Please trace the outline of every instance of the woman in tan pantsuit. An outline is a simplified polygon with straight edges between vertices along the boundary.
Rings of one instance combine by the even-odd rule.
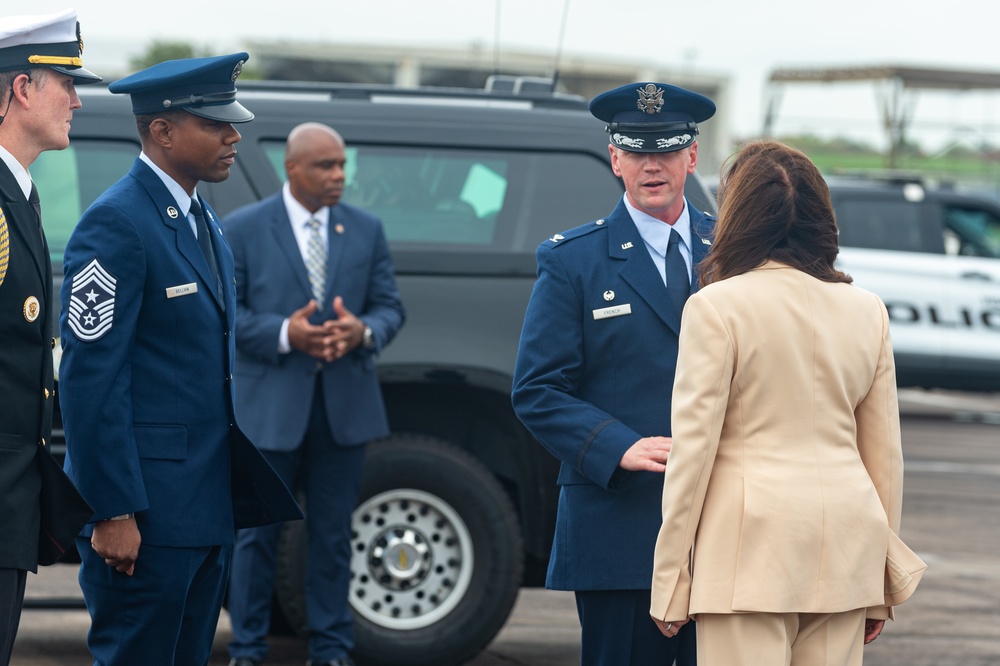
[[[693,616],[696,620],[700,666],[856,665],[862,662],[863,644],[876,639],[893,606],[910,597],[926,566],[898,537],[902,492],[902,461],[895,376],[887,311],[878,296],[850,284],[852,278],[836,270],[837,230],[828,190],[819,172],[803,153],[776,142],[756,142],[746,145],[729,164],[721,184],[717,237],[701,271],[703,288],[688,300],[683,316],[672,412],[673,444],[664,479],[663,522],[655,550],[651,614],[665,635],[673,635]]]

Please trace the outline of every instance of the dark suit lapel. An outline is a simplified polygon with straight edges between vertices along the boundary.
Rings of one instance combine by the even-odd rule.
[[[13,175],[2,160],[0,160],[0,197],[10,233],[17,235],[28,249],[42,283],[47,285],[50,261],[44,238],[38,225],[34,208],[28,202]]]
[[[646,248],[643,240],[623,203],[620,202],[613,213],[606,219],[609,225],[609,255],[625,262],[618,274],[636,291],[656,314],[677,334],[680,329],[680,314],[676,312],[671,302],[666,288]]]
[[[222,312],[223,305],[219,298],[214,279],[187,217],[182,215],[173,196],[156,173],[140,159],[136,158],[130,173],[143,187],[151,199],[165,226],[174,232],[177,250],[191,266],[203,283],[202,289],[207,291]]]
[[[301,290],[306,296],[306,302],[314,297],[307,270],[286,210],[281,194],[271,201],[273,205],[270,210],[271,227],[270,232],[274,241],[290,267]]]
[[[711,246],[711,242],[714,237],[714,218],[709,218],[688,204],[691,225],[692,251],[692,261],[693,271],[691,293],[695,293],[699,288],[699,274],[697,267],[707,254]]]
[[[334,286],[336,282],[336,273],[339,267],[344,245],[350,241],[349,235],[351,231],[350,225],[346,222],[342,207],[334,206],[329,209],[328,236],[328,244],[327,279],[324,292],[327,296],[327,301],[331,303],[334,295]]]

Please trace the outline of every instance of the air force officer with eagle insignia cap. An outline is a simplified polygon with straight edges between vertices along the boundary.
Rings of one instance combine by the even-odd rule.
[[[77,543],[83,559],[79,579],[93,620],[87,642],[97,665],[207,664],[226,586],[235,530],[302,517],[291,494],[235,423],[233,389],[235,294],[233,254],[221,233],[214,211],[196,193],[198,181],[217,182],[227,179],[241,134],[232,125],[254,118],[236,99],[235,81],[248,54],[166,61],[113,83],[110,91],[130,95],[143,150],[129,173],[98,198],[84,214],[66,247],[61,323],[63,345],[60,394],[68,450],[66,469],[96,513]]]
[[[684,183],[697,165],[698,124],[714,115],[715,103],[701,95],[664,83],[638,82],[606,92],[591,100],[591,113],[607,123],[612,170],[623,180],[626,192],[609,216],[555,235],[541,244],[536,253],[538,277],[526,312],[516,364],[512,400],[517,415],[539,442],[561,461],[559,507],[546,587],[575,592],[582,633],[582,665],[614,664],[688,666],[695,664],[695,634],[689,625],[665,638],[649,616],[653,552],[660,525],[663,475],[671,444],[670,408],[682,308],[689,293],[698,287],[692,271],[708,250],[715,219],[692,208],[684,197]]]

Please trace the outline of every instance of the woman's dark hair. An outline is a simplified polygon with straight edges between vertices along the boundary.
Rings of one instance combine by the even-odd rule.
[[[819,171],[804,153],[777,141],[762,140],[747,143],[723,165],[719,189],[719,212],[714,241],[710,252],[699,265],[701,286],[752,270],[770,259],[789,265],[823,281],[851,283],[853,278],[833,267],[839,251],[838,231],[827,185]]]

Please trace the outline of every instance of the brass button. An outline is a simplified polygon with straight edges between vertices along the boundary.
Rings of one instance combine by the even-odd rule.
[[[44,388],[46,389],[43,389],[44,395],[45,400],[48,400],[50,398],[51,394],[48,388]]]
[[[51,348],[54,349],[56,345],[56,340],[57,339],[53,338],[51,340]]]

